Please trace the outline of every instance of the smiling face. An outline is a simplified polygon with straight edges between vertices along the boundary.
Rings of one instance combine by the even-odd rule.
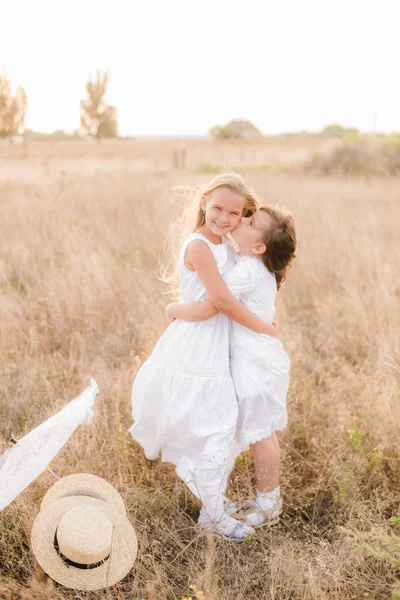
[[[203,197],[201,203],[201,207],[205,212],[205,225],[213,235],[220,237],[230,232],[239,224],[243,211],[245,203],[245,199],[241,196],[222,186],[216,190],[210,198]]]
[[[263,240],[271,225],[271,217],[263,211],[257,211],[250,217],[243,217],[240,221],[235,230],[231,234],[238,245],[240,254],[261,255],[265,253],[266,247]]]

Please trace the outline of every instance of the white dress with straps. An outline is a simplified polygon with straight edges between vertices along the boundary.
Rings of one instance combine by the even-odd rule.
[[[162,460],[176,464],[176,471],[196,496],[211,506],[220,503],[226,484],[227,473],[225,468],[236,430],[238,411],[235,391],[229,368],[229,339],[230,321],[226,315],[218,313],[214,318],[199,322],[187,322],[178,319],[171,323],[159,340],[148,360],[143,364],[135,379],[132,392],[132,415],[135,422],[130,431],[134,439],[141,444],[148,459],[155,459],[161,450]],[[201,301],[208,298],[208,293],[196,272],[188,269],[183,262],[188,245],[195,239],[203,240],[211,249],[221,276],[225,278],[235,265],[235,252],[223,237],[223,243],[216,245],[200,234],[191,234],[183,245],[179,260],[180,301]]]

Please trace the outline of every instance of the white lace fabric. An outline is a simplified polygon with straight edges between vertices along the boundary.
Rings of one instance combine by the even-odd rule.
[[[0,511],[7,506],[35,479],[41,474],[64,445],[79,425],[92,423],[93,413],[92,409],[98,389],[96,382],[91,379],[91,385],[81,395],[70,402],[60,411],[30,432],[4,453],[0,458]]]

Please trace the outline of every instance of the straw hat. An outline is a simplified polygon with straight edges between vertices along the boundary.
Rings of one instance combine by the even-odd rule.
[[[130,570],[134,564],[137,552],[137,540],[135,532],[131,524],[122,512],[121,507],[87,495],[77,495],[58,498],[45,502],[33,525],[31,537],[32,549],[42,569],[56,581],[66,587],[81,590],[96,590],[113,585],[123,578]],[[54,486],[62,489],[60,482]]]
[[[78,473],[66,476],[58,480],[47,492],[44,496],[41,503],[41,510],[50,503],[63,497],[80,496],[89,496],[109,503],[113,505],[124,515],[126,515],[126,511],[123,499],[113,486],[103,479],[92,474]]]

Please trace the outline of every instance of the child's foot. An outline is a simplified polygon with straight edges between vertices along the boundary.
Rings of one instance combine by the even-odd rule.
[[[270,526],[278,522],[282,509],[282,500],[278,489],[272,492],[262,493],[258,493],[256,500],[250,500],[246,502],[243,508],[243,517],[245,522],[252,527],[258,527],[266,525]]]
[[[239,510],[239,505],[226,497],[224,499],[224,508],[227,514],[230,515],[237,513]]]
[[[256,501],[252,501],[254,503],[248,512],[245,513],[244,518],[245,523],[253,527],[267,526],[271,526],[279,522],[279,517],[282,511],[282,500],[279,500],[276,504],[272,505],[270,509],[264,510],[260,508]]]
[[[230,516],[225,512],[219,520],[215,522],[210,519],[203,508],[202,508],[199,515],[198,524],[205,529],[212,527],[214,534],[227,540],[237,542],[242,542],[255,532],[253,527]]]

